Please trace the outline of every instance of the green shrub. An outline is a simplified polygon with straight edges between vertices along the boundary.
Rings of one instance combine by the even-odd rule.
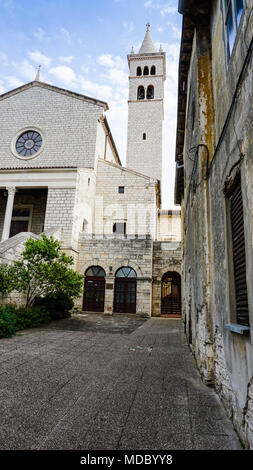
[[[24,308],[16,308],[12,306],[2,306],[0,309],[0,338],[7,337],[14,335],[16,331],[21,330],[26,328],[30,328],[37,327],[43,324],[48,323],[51,321],[50,315],[43,306],[39,306],[28,309]]]
[[[57,293],[48,295],[44,297],[36,297],[34,304],[36,306],[41,306],[45,308],[49,313],[52,320],[64,319],[70,317],[70,310],[74,307],[74,303],[71,297],[62,291]]]
[[[50,315],[48,311],[42,306],[38,306],[29,309],[25,308],[18,308],[16,311],[16,330],[20,330],[20,329],[37,327],[43,324],[49,323],[51,319],[50,320]]]
[[[0,307],[0,338],[6,337],[10,337],[15,334],[16,329],[15,326],[15,309],[9,306],[5,307]]]

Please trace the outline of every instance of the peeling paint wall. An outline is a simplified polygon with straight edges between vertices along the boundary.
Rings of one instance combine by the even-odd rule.
[[[204,381],[216,388],[244,446],[253,449],[253,250],[252,244],[253,236],[253,140],[252,133],[253,111],[252,104],[253,92],[252,55],[249,50],[253,27],[252,0],[246,0],[231,57],[227,57],[224,39],[225,33],[221,4],[219,0],[213,0],[208,25],[196,20],[187,87],[186,123],[184,145],[184,193],[182,202],[183,308],[183,318],[188,339]],[[234,295],[234,282],[232,272],[233,259],[228,227],[229,221],[228,204],[223,192],[225,183],[232,176],[236,168],[240,169],[242,186],[248,299],[251,330],[245,334],[239,334],[227,329],[225,325],[236,323],[233,301]]]

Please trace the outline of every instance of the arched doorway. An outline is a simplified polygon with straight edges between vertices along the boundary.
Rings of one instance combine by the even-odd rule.
[[[122,267],[116,272],[115,277],[114,304],[114,313],[136,313],[136,294],[137,276],[135,271],[130,267]]]
[[[163,275],[162,279],[161,288],[161,315],[181,316],[181,277],[178,273],[169,271]]]
[[[106,273],[105,273],[104,269],[99,266],[92,266],[86,270],[85,277],[84,289],[83,306],[83,311],[104,312],[105,287],[105,277]]]

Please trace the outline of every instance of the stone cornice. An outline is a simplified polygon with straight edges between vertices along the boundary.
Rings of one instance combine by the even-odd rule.
[[[128,103],[141,103],[146,102],[144,103],[157,102],[163,102],[163,99],[161,98],[159,99],[153,99],[147,100],[143,99],[141,100],[128,100]]]
[[[164,75],[162,74],[158,74],[154,75],[146,75],[136,76],[138,75],[134,76],[129,76],[129,79],[134,79],[132,78],[137,79],[135,78],[139,79],[158,78],[164,78]]]
[[[89,103],[99,106],[103,107],[105,111],[109,109],[108,104],[105,102],[98,100],[94,98],[85,96],[75,92],[61,88],[42,82],[37,81],[33,81],[19,87],[15,89],[0,95],[0,101],[9,98],[9,97],[33,87],[39,87],[47,89],[54,92],[66,95],[73,98],[88,102]]]

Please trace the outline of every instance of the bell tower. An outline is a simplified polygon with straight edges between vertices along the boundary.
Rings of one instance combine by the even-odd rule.
[[[135,54],[133,49],[128,56],[129,74],[128,126],[126,166],[131,169],[144,174],[153,178],[161,180],[162,174],[162,132],[164,113],[164,108],[163,104],[164,96],[164,83],[166,76],[165,52],[163,52],[161,46],[158,52],[156,50],[150,34],[150,24],[147,22],[147,30],[139,52]]]

